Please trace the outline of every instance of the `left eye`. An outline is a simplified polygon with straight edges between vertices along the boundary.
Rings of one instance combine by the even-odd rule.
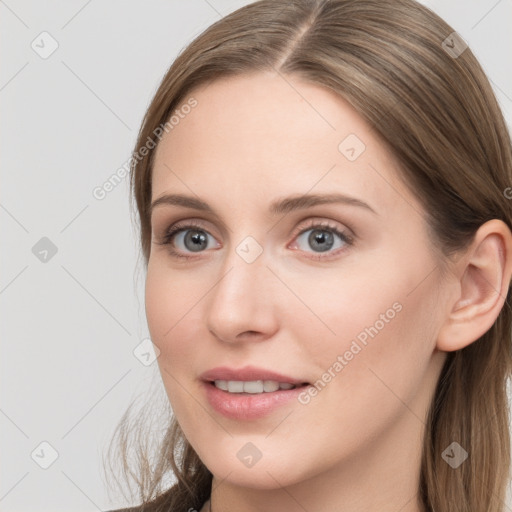
[[[344,233],[333,227],[325,227],[320,225],[318,226],[314,226],[301,232],[295,239],[299,242],[306,240],[308,246],[314,250],[314,252],[320,253],[342,248],[351,244],[351,238]],[[299,250],[308,250],[303,248],[299,246]],[[336,245],[336,238],[338,238],[338,242]]]

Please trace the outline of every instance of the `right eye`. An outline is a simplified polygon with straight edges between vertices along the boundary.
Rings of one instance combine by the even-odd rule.
[[[214,240],[213,236],[206,231],[201,225],[192,223],[186,224],[178,224],[171,227],[165,234],[159,245],[169,245],[169,252],[174,256],[178,258],[183,258],[187,259],[192,257],[190,253],[204,252],[203,249],[211,248],[207,238],[210,237]],[[176,251],[176,245],[181,245],[178,249]]]

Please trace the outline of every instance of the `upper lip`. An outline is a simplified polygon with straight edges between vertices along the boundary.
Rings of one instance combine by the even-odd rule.
[[[217,367],[209,370],[201,374],[200,379],[207,381],[223,380],[230,381],[246,381],[269,380],[276,381],[282,383],[290,383],[296,385],[307,383],[304,380],[295,378],[269,370],[252,366],[247,366],[238,369],[227,367]]]

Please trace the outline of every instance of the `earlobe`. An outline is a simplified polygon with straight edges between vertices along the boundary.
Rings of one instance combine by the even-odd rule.
[[[502,220],[494,219],[482,225],[478,230],[470,247],[466,250],[465,254],[458,262],[454,271],[459,278],[457,283],[458,290],[448,309],[449,312],[439,333],[436,346],[438,350],[450,352],[461,349],[475,341],[488,331],[495,322],[505,302],[510,284],[512,269],[512,234],[508,226]]]

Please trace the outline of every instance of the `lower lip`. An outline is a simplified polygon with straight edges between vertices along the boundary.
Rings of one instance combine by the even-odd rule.
[[[297,400],[299,394],[303,392],[309,386],[302,386],[287,390],[279,390],[274,392],[255,394],[230,393],[217,388],[212,382],[205,382],[203,383],[208,401],[215,411],[231,419],[244,420],[250,420],[260,418],[265,416],[294,399]]]

